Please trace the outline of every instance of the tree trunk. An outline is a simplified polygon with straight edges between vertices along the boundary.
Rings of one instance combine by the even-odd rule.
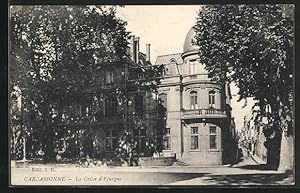
[[[267,149],[267,164],[270,169],[272,169],[277,170],[279,165],[280,158],[280,154],[281,140],[282,133],[278,111],[275,104],[277,103],[273,103],[273,107],[272,107],[274,119],[273,121],[273,125],[271,127],[267,128],[267,131],[265,132],[266,140],[265,146]]]
[[[50,124],[50,112],[49,114],[50,107],[48,106],[44,112],[45,118],[44,117],[45,127],[45,132],[46,138],[45,143],[45,161],[48,162],[55,162],[56,160],[56,154],[54,151],[55,147],[54,142],[54,129],[52,124]]]
[[[45,161],[48,162],[55,162],[56,160],[56,156],[54,150],[54,134],[53,130],[49,126],[45,126],[46,132],[47,130],[46,134],[45,147]]]
[[[278,170],[281,171],[285,172],[288,171],[293,171],[294,169],[294,137],[293,135],[287,136],[285,132],[283,132],[281,141],[280,156],[280,161]]]
[[[281,138],[281,134],[278,132],[276,132],[275,136],[272,138],[267,138],[267,164],[270,169],[277,169],[279,165],[280,157],[280,152]]]
[[[269,127],[264,133],[266,137],[265,147],[267,148],[267,166],[271,169],[277,170],[279,166],[280,161],[281,145],[282,131],[280,117],[281,117],[280,110],[280,104],[277,99],[278,98],[270,98],[269,100],[271,105],[273,121],[272,126]]]

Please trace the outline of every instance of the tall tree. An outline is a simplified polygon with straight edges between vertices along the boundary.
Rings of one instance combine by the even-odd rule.
[[[92,124],[97,121],[97,114],[103,107],[99,103],[103,98],[103,93],[99,84],[99,77],[107,66],[125,68],[132,63],[128,51],[128,38],[129,34],[126,30],[126,22],[119,19],[116,15],[116,7],[94,6],[14,6],[11,11],[10,24],[10,83],[11,91],[19,88],[22,97],[20,118],[12,119],[16,124],[21,122],[21,126],[14,132],[20,136],[13,139],[28,138],[29,153],[36,154],[41,150],[45,153],[46,158],[49,162],[55,160],[58,142],[62,137],[72,143],[68,153],[73,158],[81,156],[78,149],[91,144],[88,126],[82,129],[75,126],[82,124]],[[155,89],[159,81],[160,67],[150,67],[144,68],[135,68],[134,75],[142,77],[129,86],[131,90],[142,88]],[[115,96],[120,104],[124,104],[127,99],[128,86],[116,87],[111,94]],[[76,111],[73,107],[81,104],[89,105],[89,116],[84,115],[68,118],[68,116]],[[71,125],[66,130],[56,126],[63,121]]]
[[[282,135],[286,137],[289,136],[293,137],[294,121],[293,109],[294,79],[294,21],[293,14],[286,14],[288,10],[293,10],[293,7],[287,10],[285,5],[265,5],[208,5],[203,7],[199,12],[195,26],[196,34],[196,44],[200,46],[199,53],[201,62],[205,63],[209,72],[213,74],[221,81],[227,81],[235,83],[239,89],[240,100],[248,97],[252,97],[259,102],[254,105],[261,107],[256,120],[260,122],[265,117],[267,121],[262,123],[264,126],[264,133],[267,139],[265,144],[268,150],[267,160],[267,164],[274,168],[279,167],[280,157],[280,146]]]
[[[21,112],[24,112],[24,116],[21,116],[23,128],[20,136],[26,136],[23,131],[26,131],[34,136],[34,140],[38,140],[49,161],[54,160],[55,136],[57,132],[53,125],[56,120],[57,114],[65,103],[69,101],[80,103],[84,99],[94,99],[90,92],[95,84],[94,77],[96,70],[100,68],[106,63],[113,61],[119,61],[121,66],[122,61],[129,57],[127,52],[128,36],[129,33],[125,30],[126,23],[115,16],[116,11],[114,7],[108,8],[99,6],[15,6],[11,8],[10,25],[10,88],[12,92],[15,87],[20,89],[22,100],[22,105]],[[39,150],[34,148],[33,153]]]

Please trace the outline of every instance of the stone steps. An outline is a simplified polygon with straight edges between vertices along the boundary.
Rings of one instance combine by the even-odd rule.
[[[172,165],[174,165],[177,166],[175,165],[180,166],[189,166],[189,164],[181,160],[177,159],[175,163]]]

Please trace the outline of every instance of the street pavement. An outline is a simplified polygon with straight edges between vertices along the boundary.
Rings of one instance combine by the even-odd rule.
[[[30,165],[26,168],[11,168],[11,185],[25,185],[23,186],[33,185],[66,186],[64,185],[81,186],[91,186],[138,185],[149,185],[172,186],[178,186],[191,185],[196,186],[200,185],[215,186],[250,186],[273,185],[294,185],[293,176],[288,173],[282,173],[278,171],[271,170],[267,170],[263,164],[259,164],[249,157],[244,153],[244,156],[238,164],[229,166],[211,167],[174,166],[164,167],[87,167],[77,167],[70,165],[55,164],[37,165]]]

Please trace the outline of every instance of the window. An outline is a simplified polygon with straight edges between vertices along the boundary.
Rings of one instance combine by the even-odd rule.
[[[158,99],[159,97],[159,101],[158,101],[160,105],[166,109],[167,109],[167,94],[163,93],[161,94],[159,94]]]
[[[138,74],[138,79],[142,80],[143,78],[144,80],[144,75],[141,73]]]
[[[72,106],[71,107],[71,113],[72,117],[76,118],[81,117],[81,105],[77,105],[79,104]]]
[[[169,68],[165,66],[164,66],[163,70],[162,75],[165,76],[169,75]]]
[[[207,71],[205,69],[205,65],[201,63],[198,64],[199,70],[198,68],[198,73],[207,73]]]
[[[86,118],[89,114],[89,106],[86,104],[82,104],[80,107],[81,112],[81,116],[86,116]]]
[[[114,82],[114,74],[113,70],[107,70],[106,73],[106,83],[108,83],[109,84]]]
[[[211,91],[209,91],[209,107],[214,108],[215,108],[215,91],[213,90]]]
[[[71,120],[71,121],[76,119],[80,117],[81,117],[81,105],[68,105],[70,106],[65,106],[64,109],[64,113],[62,114],[62,118],[67,120]]]
[[[135,112],[138,114],[142,114],[143,112],[143,96],[139,95],[136,95],[134,100],[135,102]]]
[[[134,128],[133,133],[134,141],[138,143],[136,145],[137,150],[142,150],[142,153],[145,148],[146,144],[146,128],[142,127],[141,128],[135,129]]]
[[[197,72],[197,63],[196,59],[192,59],[194,60],[190,60],[190,72],[191,76],[192,74],[196,74]]]
[[[191,147],[192,151],[194,149],[199,149],[199,142],[198,144],[199,138],[198,127],[191,127]]]
[[[108,116],[115,115],[117,112],[117,99],[113,97],[109,98],[106,98],[105,105],[105,115]]]
[[[209,129],[209,139],[210,149],[217,149],[217,138],[216,127],[214,126],[210,126]]]
[[[115,130],[107,130],[105,131],[106,139],[106,150],[115,150],[118,146],[118,140],[117,131]]]
[[[128,80],[132,80],[136,79],[136,73],[135,69],[128,69],[129,73],[128,71]]]
[[[166,150],[170,150],[171,148],[171,139],[170,128],[165,128],[164,136],[163,141],[163,149]]]
[[[196,91],[192,91],[191,93],[190,91],[190,100],[191,104],[190,102],[190,108],[193,109],[197,109],[198,108],[197,99],[197,92]]]

